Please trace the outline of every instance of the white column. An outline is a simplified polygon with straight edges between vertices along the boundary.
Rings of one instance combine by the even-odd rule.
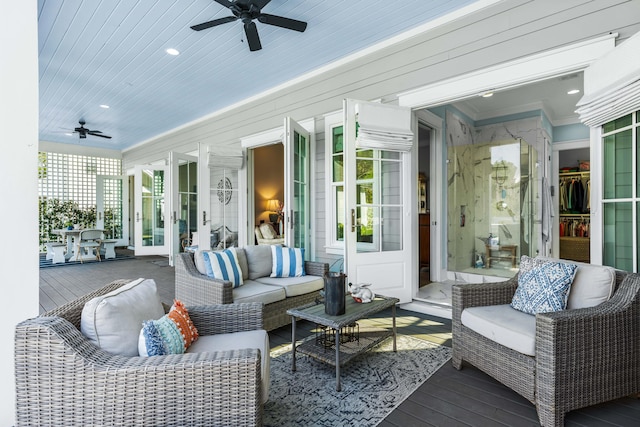
[[[0,154],[0,223],[3,229],[3,236],[0,248],[0,269],[2,276],[3,308],[0,312],[0,365],[3,372],[0,384],[0,425],[9,426],[15,424],[14,347],[15,325],[20,321],[37,315],[39,310],[38,221],[37,186],[38,122],[38,84],[37,1],[4,1],[0,7],[0,40],[4,41],[2,55],[0,59],[0,127],[2,156]]]

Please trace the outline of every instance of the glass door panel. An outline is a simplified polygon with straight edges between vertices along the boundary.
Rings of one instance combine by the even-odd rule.
[[[226,169],[213,166],[210,170],[210,180],[211,184],[210,193],[210,208],[211,216],[209,233],[210,245],[213,250],[221,250],[226,248],[239,246],[238,235],[239,237],[239,208],[240,204],[239,195],[239,175],[238,170]]]
[[[306,249],[305,256],[308,260],[310,253],[309,204],[310,185],[309,168],[310,161],[309,152],[310,138],[309,133],[299,124],[287,116],[284,122],[286,139],[284,143],[285,147],[285,199],[284,203],[285,229],[285,242],[287,246]]]
[[[631,197],[632,193],[632,133],[630,129],[622,132],[610,135],[604,138],[603,152],[604,168],[603,172],[604,180],[604,186],[603,191],[604,199],[614,199]]]
[[[633,227],[633,219],[632,204],[629,202],[619,202],[617,203],[607,203],[603,205],[603,223],[604,227],[603,240],[603,264],[627,271],[633,271],[633,234],[629,232]]]
[[[173,266],[175,255],[183,251],[185,247],[190,246],[191,247],[198,246],[197,236],[192,234],[198,230],[197,218],[198,212],[197,196],[198,188],[198,161],[197,157],[175,152],[171,152],[169,158],[172,177],[171,194],[172,198],[171,219],[171,245],[170,262]]]
[[[97,217],[96,228],[104,230],[105,239],[117,239],[116,246],[129,246],[128,213],[128,185],[126,176],[104,176],[96,176],[96,210]]]
[[[357,252],[386,251],[393,251],[402,250],[402,235],[403,231],[402,210],[402,170],[399,153],[382,150],[361,150],[356,153],[356,223],[357,231],[356,238],[358,243]],[[357,158],[361,155],[365,158]]]
[[[135,251],[136,255],[150,255],[154,254],[169,255],[169,248],[167,236],[169,236],[169,221],[165,221],[168,205],[165,198],[167,171],[167,166],[137,166],[135,174],[136,193],[135,202],[136,211],[135,226],[136,232]]]

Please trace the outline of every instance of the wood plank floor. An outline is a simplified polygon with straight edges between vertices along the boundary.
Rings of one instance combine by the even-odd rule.
[[[466,366],[459,372],[448,362],[433,375],[385,419],[380,423],[380,427],[445,426],[539,426],[534,406],[522,397],[472,366]],[[96,289],[116,279],[146,277],[156,281],[162,301],[169,303],[174,299],[174,269],[168,266],[166,257],[149,256],[125,260],[50,267],[40,269],[40,311],[44,312]],[[570,412],[566,418],[566,426],[640,426],[640,398],[625,398],[604,404]],[[397,333],[413,336],[451,347],[451,321],[405,310],[397,309]],[[290,326],[286,326],[270,332],[271,347],[275,348],[289,344],[291,340]],[[390,308],[371,318],[368,322],[390,324]],[[297,330],[299,338],[312,333],[313,324],[300,320]]]

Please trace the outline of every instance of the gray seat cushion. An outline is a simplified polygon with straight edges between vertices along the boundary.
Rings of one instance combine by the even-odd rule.
[[[249,348],[258,348],[261,353],[261,369],[263,400],[264,404],[268,399],[270,380],[270,355],[269,351],[270,347],[268,333],[264,330],[252,330],[239,332],[213,335],[201,336],[187,349],[186,353],[201,353],[214,351],[237,350]]]
[[[251,280],[246,280],[242,286],[233,289],[233,299],[235,303],[262,302],[263,304],[267,304],[286,299],[285,290],[281,287],[268,285]]]
[[[536,320],[535,316],[521,312],[513,308],[508,304],[500,305],[472,307],[464,309],[461,316],[461,321],[464,326],[491,340],[521,353],[531,356],[535,356],[535,340]]]
[[[318,276],[306,275],[307,276],[278,278],[266,277],[262,277],[255,279],[258,282],[269,285],[281,287],[285,290],[287,297],[297,296],[309,293],[324,288],[324,279]]]

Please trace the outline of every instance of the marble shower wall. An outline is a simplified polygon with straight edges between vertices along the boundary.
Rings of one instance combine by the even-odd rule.
[[[516,143],[519,137],[533,148],[534,160],[538,157],[536,152],[541,152],[544,145],[544,138],[550,138],[542,126],[541,116],[476,127],[448,109],[446,113],[447,166],[447,208],[448,271],[463,271],[473,268],[477,253],[484,253],[484,241],[491,231],[495,236],[497,231],[492,228],[490,218],[495,212],[496,201],[501,200],[500,189],[492,180],[491,147],[508,143]],[[525,208],[520,205],[520,182],[512,178],[502,187],[507,190],[505,200],[510,209],[505,209],[505,219],[514,243],[521,238],[519,222],[522,207],[531,212],[534,230],[528,238],[530,247],[524,247],[527,254],[534,255],[538,245],[537,238],[540,226],[541,198],[539,194],[541,171],[535,171],[533,185],[530,189],[533,203]]]
[[[473,126],[448,109],[446,115],[447,159],[447,198],[448,202],[447,217],[447,243],[448,271],[460,271],[473,265],[474,259],[474,241],[475,237],[474,226],[476,219],[474,204],[476,187],[474,176],[475,156],[474,138],[475,130]]]

